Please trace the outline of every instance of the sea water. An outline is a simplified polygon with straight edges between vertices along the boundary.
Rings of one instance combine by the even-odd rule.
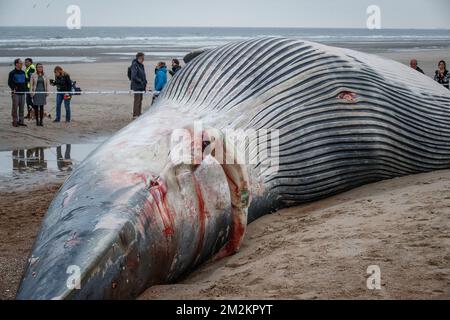
[[[236,28],[150,27],[86,27],[79,30],[71,30],[59,27],[0,27],[0,64],[11,64],[10,60],[17,56],[27,56],[35,53],[34,59],[44,62],[93,62],[105,59],[121,60],[130,58],[138,51],[142,51],[151,57],[181,57],[192,49],[217,46],[229,42],[264,36],[282,36],[330,44],[337,44],[342,43],[350,47],[355,44],[389,44],[397,46],[402,45],[432,49],[438,46],[450,47],[450,30],[428,30],[382,29],[378,30],[358,29],[296,28]]]

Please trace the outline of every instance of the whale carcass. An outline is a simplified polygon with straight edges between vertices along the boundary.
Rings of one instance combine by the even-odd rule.
[[[208,259],[220,258],[238,251],[248,222],[279,209],[318,199],[375,181],[422,172],[450,168],[450,92],[427,77],[399,63],[351,50],[334,48],[305,41],[276,37],[266,37],[230,43],[199,55],[174,77],[148,112],[106,141],[77,168],[60,189],[50,206],[34,245],[17,295],[17,299],[101,299],[134,298],[151,285],[174,282]],[[253,132],[238,149],[226,134],[227,130],[240,130]],[[177,130],[189,139],[174,140],[173,135]],[[247,154],[245,161],[238,161],[240,151]]]

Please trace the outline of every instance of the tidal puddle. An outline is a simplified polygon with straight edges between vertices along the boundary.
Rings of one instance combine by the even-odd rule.
[[[0,183],[5,186],[8,182],[34,183],[40,180],[48,180],[52,178],[65,178],[70,175],[73,170],[94,150],[98,147],[99,143],[93,143],[89,144],[68,144],[50,148],[42,147],[26,149],[18,149],[10,151],[4,151],[0,152]]]

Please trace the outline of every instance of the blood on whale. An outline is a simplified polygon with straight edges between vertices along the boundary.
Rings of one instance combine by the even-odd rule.
[[[204,204],[203,197],[200,185],[194,175],[193,179],[197,197],[198,198],[199,220],[200,224],[199,237],[197,249],[197,252],[200,253],[203,246],[203,242],[204,238],[206,221],[206,213]]]
[[[148,179],[145,174],[135,174],[146,184],[150,197],[145,198],[144,211],[150,220],[153,218],[152,213],[154,213],[153,204],[156,204],[158,213],[160,215],[163,226],[163,232],[166,237],[171,237],[174,233],[174,220],[170,209],[167,203],[166,197],[167,191],[167,187],[163,180],[159,177],[152,177]]]
[[[155,200],[164,228],[163,232],[166,237],[172,236],[174,233],[174,220],[170,209],[166,202],[167,187],[163,181],[159,177],[150,181],[149,191],[153,199]]]

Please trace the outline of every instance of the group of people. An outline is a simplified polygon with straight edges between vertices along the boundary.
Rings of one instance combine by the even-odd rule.
[[[445,60],[441,60],[438,64],[438,68],[435,72],[434,80],[444,86],[445,88],[450,89],[450,73],[447,69]],[[410,67],[419,72],[423,74],[425,74],[423,70],[418,66],[418,62],[417,59],[412,59],[410,62]]]
[[[133,114],[133,118],[139,117],[142,113],[142,108],[143,96],[147,89],[148,82],[147,80],[144,63],[145,59],[145,54],[140,52],[136,54],[136,56],[128,70],[128,77],[131,83],[130,87],[134,94]],[[157,96],[164,88],[167,83],[167,66],[165,62],[159,62],[155,69],[154,96]],[[169,73],[172,77],[181,70],[180,60],[176,59],[172,59],[172,67]]]
[[[65,108],[65,119],[67,123],[71,123],[71,101],[75,86],[68,73],[64,71],[62,67],[58,66],[54,67],[54,79],[50,79],[50,77],[44,70],[44,65],[41,63],[34,64],[32,58],[26,58],[25,63],[20,59],[15,59],[14,64],[15,68],[9,73],[8,84],[11,90],[12,104],[11,114],[12,118],[12,125],[15,127],[26,127],[24,118],[31,119],[34,110],[34,116],[36,120],[36,126],[44,126],[44,109],[47,104],[47,99],[50,86],[54,86],[57,88],[56,101],[56,116],[53,122],[61,122],[61,108],[63,103]],[[144,64],[145,57],[144,53],[138,53],[129,68],[128,73],[129,80],[131,81],[131,89],[134,93],[134,97],[133,118],[139,117],[142,113],[143,94],[147,91],[147,79]],[[168,71],[165,62],[159,62],[155,69],[154,96],[157,96],[160,91],[162,91],[167,83],[167,72],[173,77],[181,68],[179,59],[172,59],[172,68]],[[27,107],[27,116],[25,117],[25,104]]]
[[[33,64],[33,61],[30,57],[25,60],[25,70],[23,70],[23,63],[21,59],[15,59],[14,64],[15,68],[9,73],[8,84],[11,90],[12,104],[12,125],[15,127],[26,127],[24,113],[25,103],[28,112],[26,117],[30,120],[33,109],[37,126],[43,126],[44,114],[44,108],[47,104],[47,98],[49,94],[49,87],[54,85],[57,89],[56,104],[56,117],[54,122],[61,122],[61,107],[64,101],[66,113],[66,122],[71,122],[71,112],[70,103],[72,96],[73,83],[69,75],[59,66],[54,67],[54,75],[55,79],[51,79],[44,71],[44,67],[42,63]]]

